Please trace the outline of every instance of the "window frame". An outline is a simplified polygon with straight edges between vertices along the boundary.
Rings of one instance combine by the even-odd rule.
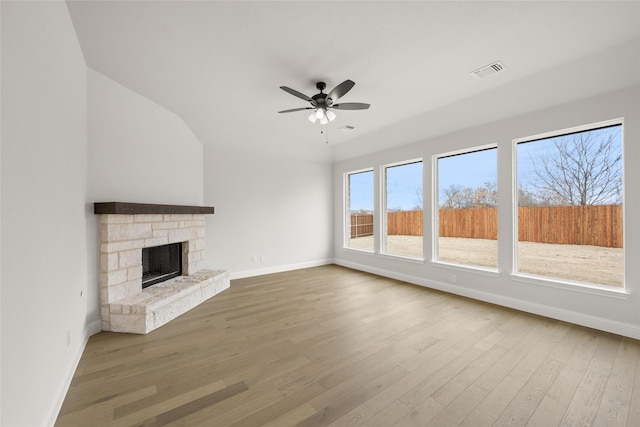
[[[374,166],[348,171],[343,173],[343,223],[344,227],[343,232],[343,242],[342,249],[354,251],[369,254],[375,254],[375,240],[376,236],[375,215],[376,210],[375,195],[375,182],[376,174]],[[367,249],[355,248],[350,246],[351,236],[351,212],[350,197],[351,193],[350,188],[350,176],[353,175],[367,172],[373,172],[372,185],[372,192],[374,196],[373,205],[373,228],[374,246],[371,250]]]
[[[608,120],[555,130],[513,139],[511,145],[512,157],[511,161],[512,207],[512,262],[510,276],[513,280],[518,282],[592,294],[622,299],[627,299],[630,294],[626,289],[626,270],[625,266],[627,257],[625,244],[623,242],[623,284],[620,288],[612,285],[594,283],[549,276],[544,276],[518,271],[519,220],[518,207],[519,207],[518,194],[518,144],[525,143],[594,130],[620,125],[621,129],[620,139],[622,159],[621,163],[622,199],[622,218],[623,234],[626,227],[625,201],[626,197],[625,172],[625,163],[624,118],[616,118]]]
[[[490,143],[477,146],[464,148],[443,153],[435,154],[432,157],[432,181],[431,226],[431,246],[432,252],[431,263],[438,266],[460,271],[471,271],[495,277],[499,276],[499,267],[500,263],[499,252],[499,234],[497,241],[498,247],[496,255],[496,267],[490,267],[479,265],[458,263],[439,259],[439,224],[440,220],[439,213],[440,198],[439,187],[439,176],[438,159],[476,152],[495,149],[496,151],[496,186],[500,187],[499,176],[499,148],[497,143]],[[500,215],[500,211],[498,211],[498,219]],[[499,209],[499,202],[496,208]]]
[[[380,222],[379,227],[380,245],[379,254],[390,257],[422,262],[424,261],[424,246],[425,226],[423,221],[422,239],[423,237],[422,252],[422,257],[417,257],[393,253],[389,253],[387,249],[388,211],[387,200],[387,169],[417,163],[421,163],[422,168],[421,179],[423,207],[422,206],[423,216],[425,211],[424,200],[424,167],[425,163],[423,157],[418,157],[412,159],[394,162],[382,165],[379,167],[380,209]]]

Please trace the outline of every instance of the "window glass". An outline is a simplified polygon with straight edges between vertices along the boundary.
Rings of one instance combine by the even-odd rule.
[[[373,224],[374,202],[374,175],[373,170],[351,173],[346,174],[347,206],[345,221],[346,225],[345,247],[370,251],[374,251],[374,229]]]
[[[413,161],[409,163],[383,167],[384,178],[385,208],[383,213],[384,227],[382,251],[388,254],[419,258],[423,258],[423,194],[422,190],[423,174],[422,161]]]
[[[437,260],[452,263],[493,268],[497,268],[497,217],[497,147],[483,149],[437,157],[437,181],[438,185],[437,206],[437,225],[438,229],[435,254]]]
[[[518,209],[516,271],[520,273],[619,287],[623,287],[624,268],[623,249],[622,124],[617,124],[516,143],[517,167],[517,197]]]

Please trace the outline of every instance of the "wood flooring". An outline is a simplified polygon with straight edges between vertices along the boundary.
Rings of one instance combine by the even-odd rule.
[[[56,426],[474,426],[640,426],[640,341],[508,309],[329,264],[325,266],[232,281],[231,288],[166,325],[144,336],[103,332],[90,337],[57,420]]]

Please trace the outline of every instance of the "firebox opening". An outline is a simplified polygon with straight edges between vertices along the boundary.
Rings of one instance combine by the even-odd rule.
[[[142,284],[143,289],[147,287],[170,279],[182,275],[182,243],[174,243],[174,244],[145,248],[142,249],[142,265],[143,269]]]

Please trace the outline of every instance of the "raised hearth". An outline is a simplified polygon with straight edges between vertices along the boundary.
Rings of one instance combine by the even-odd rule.
[[[138,204],[132,203],[110,202],[94,204],[94,213],[101,215],[100,222],[101,243],[100,248],[100,298],[102,329],[106,331],[139,333],[144,334],[166,323],[229,287],[229,274],[222,270],[207,270],[204,257],[205,239],[205,214],[213,213],[213,207]],[[182,248],[181,259],[182,275],[143,289],[142,284],[143,271],[142,248],[156,247],[180,242]]]

